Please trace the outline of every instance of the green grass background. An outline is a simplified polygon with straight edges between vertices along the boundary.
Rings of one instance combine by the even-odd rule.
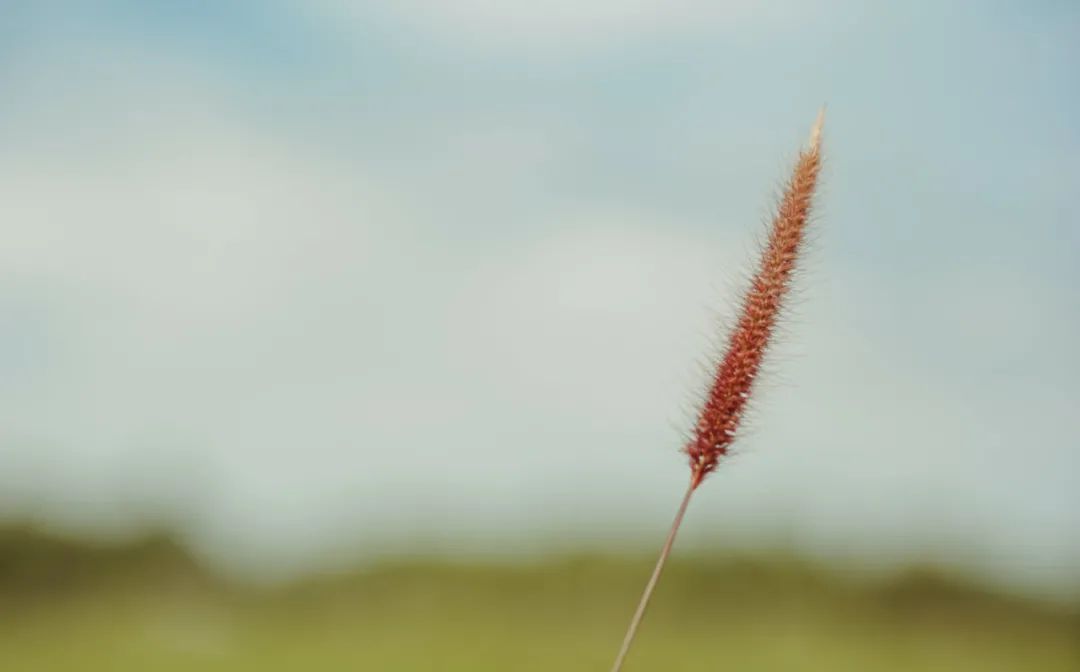
[[[608,670],[652,560],[588,556],[496,563],[406,559],[358,571],[267,588],[225,583],[202,571],[183,551],[163,537],[120,546],[94,546],[16,529],[0,534],[0,670],[6,671],[353,670]],[[675,559],[662,583],[626,669],[633,670],[1022,671],[1080,671],[1080,613],[1075,607],[1038,603],[992,593],[930,571],[913,571],[887,579],[867,579],[785,557],[747,558],[702,555]]]

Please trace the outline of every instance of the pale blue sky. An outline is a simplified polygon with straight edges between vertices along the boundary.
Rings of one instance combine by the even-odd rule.
[[[451,551],[533,548],[551,542],[621,544],[658,535],[686,477],[678,440],[701,379],[694,372],[714,331],[711,315],[731,307],[777,186],[821,103],[828,103],[827,171],[808,269],[737,458],[708,485],[692,514],[685,544],[792,544],[805,551],[902,561],[927,557],[967,563],[1007,581],[1058,591],[1080,561],[1080,465],[1074,407],[1080,399],[1077,194],[1080,155],[1079,10],[1073,3],[662,2],[655,0],[537,3],[280,1],[217,3],[196,13],[166,2],[8,2],[0,9],[0,216],[5,234],[0,263],[0,514],[77,527],[125,527],[145,519],[175,519],[204,554],[234,564],[259,555],[298,568],[338,551],[373,555],[423,536]]]

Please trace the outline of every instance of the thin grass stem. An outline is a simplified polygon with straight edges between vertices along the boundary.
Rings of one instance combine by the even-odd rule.
[[[681,525],[693,492],[700,483],[703,475],[700,470],[696,470],[693,474],[686,492],[683,497],[657,561],[655,567],[634,613],[611,672],[620,672],[634,640],[640,624],[643,619],[646,609],[672,549],[676,537]]]

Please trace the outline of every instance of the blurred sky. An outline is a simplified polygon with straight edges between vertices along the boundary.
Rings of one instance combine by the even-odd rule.
[[[780,183],[822,102],[828,104],[825,183],[806,271],[736,457],[704,486],[689,518],[684,544],[792,545],[803,551],[902,561],[927,557],[962,563],[1014,584],[1054,592],[1080,567],[1078,224],[1080,8],[1075,2],[713,2],[686,0],[509,2],[412,0],[183,3],[0,1],[0,516],[82,529],[121,530],[150,521],[177,524],[202,553],[229,566],[309,566],[333,555],[384,553],[421,538],[449,552],[492,552],[571,544],[658,543],[688,476],[679,446],[705,378],[696,367],[718,343],[717,315],[729,317]]]

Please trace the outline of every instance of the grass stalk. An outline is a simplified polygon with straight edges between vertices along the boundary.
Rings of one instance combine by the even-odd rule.
[[[824,113],[822,109],[812,129],[808,146],[801,151],[773,218],[757,269],[743,298],[738,320],[721,359],[717,362],[712,382],[706,395],[692,435],[684,448],[691,466],[691,478],[658,559],[633,616],[611,672],[620,672],[631,647],[671,551],[693,493],[707,475],[716,469],[721,460],[728,454],[743,416],[791,283],[799,253],[804,241],[821,162],[820,151]]]
[[[694,472],[673,521],[653,571],[648,581],[634,613],[611,672],[619,672],[628,654],[644,616],[646,609],[670,554],[693,493],[701,482],[702,472],[700,470]]]

